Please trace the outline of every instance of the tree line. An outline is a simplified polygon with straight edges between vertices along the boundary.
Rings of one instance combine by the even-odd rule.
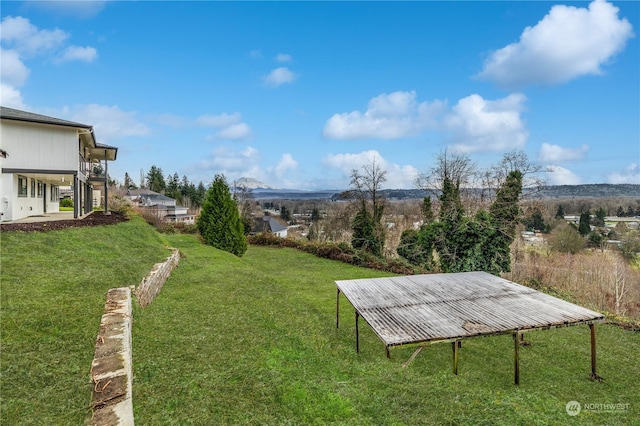
[[[126,190],[139,189],[147,189],[166,196],[175,199],[177,203],[187,208],[198,209],[202,207],[207,190],[207,188],[201,180],[197,186],[194,182],[190,182],[185,174],[181,180],[177,173],[169,174],[165,177],[162,168],[152,165],[147,173],[141,172],[141,177],[140,186],[136,185],[128,173],[125,172],[124,183],[120,186]]]

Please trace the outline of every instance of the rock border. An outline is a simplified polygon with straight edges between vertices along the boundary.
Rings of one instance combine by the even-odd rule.
[[[172,249],[172,253],[165,262],[155,264],[149,274],[141,282],[137,288],[133,286],[110,289],[107,293],[104,313],[102,317],[95,347],[94,357],[91,368],[91,377],[93,388],[91,401],[92,413],[91,424],[97,426],[134,426],[132,394],[132,382],[133,378],[132,363],[132,289],[139,304],[143,308],[151,304],[160,291],[174,268],[178,265],[181,255],[178,249]]]
[[[157,263],[153,266],[149,274],[145,277],[142,280],[135,290],[135,296],[140,307],[143,308],[151,304],[161,290],[164,284],[169,277],[173,269],[178,266],[181,255],[180,251],[174,248],[171,255],[167,258],[165,262]]]
[[[93,412],[90,424],[98,426],[110,425],[134,425],[132,394],[132,320],[132,308],[131,289],[127,287],[110,289],[107,293],[105,307],[105,312],[102,317],[98,335],[96,340],[95,353],[91,368],[91,377],[93,384],[91,403]]]

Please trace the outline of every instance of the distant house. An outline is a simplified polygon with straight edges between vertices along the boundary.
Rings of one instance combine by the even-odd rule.
[[[150,190],[144,189],[137,189],[135,190],[128,190],[127,195],[124,197],[128,199],[136,206],[155,213],[159,219],[166,222],[191,224],[195,224],[195,215],[188,213],[188,207],[178,206],[175,199],[166,196]]]
[[[286,238],[287,236],[288,229],[277,221],[275,217],[269,216],[264,216],[255,220],[255,224],[251,231],[252,234],[261,233],[272,233],[279,237]]]
[[[104,209],[108,213],[108,161],[115,161],[118,149],[98,142],[92,126],[6,107],[0,107],[0,206],[1,220],[8,221],[59,211],[60,188],[70,186],[74,205],[74,219],[93,211],[94,202],[94,189],[104,188]]]

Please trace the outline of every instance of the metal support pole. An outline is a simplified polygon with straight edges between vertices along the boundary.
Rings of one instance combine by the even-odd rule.
[[[385,346],[386,355],[387,359],[390,359],[390,355],[389,346]]]
[[[74,219],[77,219],[80,215],[80,199],[79,184],[79,180],[76,175],[75,177],[74,175],[73,182],[73,190],[74,212]]]
[[[355,313],[355,325],[356,343],[356,352],[359,353],[359,335],[358,324],[359,314],[356,310]]]
[[[108,165],[107,154],[107,150],[104,151],[105,159],[105,193],[104,208],[104,212],[105,216],[110,214],[108,204],[108,184],[109,186],[108,177]]]
[[[589,324],[590,329],[591,341],[591,371],[592,369],[591,378],[593,380],[601,381],[604,379],[597,374],[596,365],[596,339],[595,324]]]
[[[520,346],[518,337],[518,333],[514,333],[513,335],[514,345],[514,381],[516,385],[519,385],[519,369],[520,365],[519,354],[519,346]]]
[[[453,372],[456,376],[458,373],[458,343],[459,342],[456,341],[452,342],[453,356]]]
[[[337,292],[336,307],[336,328],[340,327],[339,326],[339,302],[340,290],[341,289],[337,288]]]

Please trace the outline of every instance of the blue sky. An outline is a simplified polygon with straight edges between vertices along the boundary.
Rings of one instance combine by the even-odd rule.
[[[242,176],[255,178],[275,187],[305,189],[346,189],[351,171],[375,159],[387,172],[386,188],[413,188],[416,175],[432,168],[436,155],[446,149],[468,154],[481,168],[496,163],[506,151],[518,149],[548,171],[544,176],[549,184],[640,183],[640,5],[639,1],[590,2],[206,2],[101,2],[1,2],[1,105],[91,124],[100,142],[119,147],[118,160],[108,165],[111,176],[122,182],[126,171],[136,181],[153,165],[196,182],[210,182],[215,174],[224,172],[229,182]]]

